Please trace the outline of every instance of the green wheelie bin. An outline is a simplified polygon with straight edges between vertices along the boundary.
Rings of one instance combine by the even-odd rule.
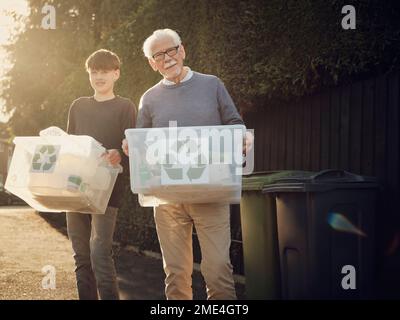
[[[260,172],[244,177],[242,181],[242,197],[240,205],[240,209],[243,247],[244,265],[246,281],[246,295],[248,299],[276,300],[281,298],[281,282],[277,228],[276,208],[275,199],[272,195],[262,193],[263,187],[273,184],[275,180],[298,175],[300,171],[269,171],[267,172]],[[312,173],[301,171],[302,174],[312,175]]]

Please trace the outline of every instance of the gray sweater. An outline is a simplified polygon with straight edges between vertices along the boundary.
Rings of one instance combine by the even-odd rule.
[[[169,127],[169,121],[176,121],[178,127],[187,126],[205,126],[235,124],[243,124],[243,121],[236,108],[230,96],[221,80],[215,76],[194,72],[193,77],[184,82],[174,85],[165,85],[161,81],[144,93],[140,101],[137,123],[138,128]]]

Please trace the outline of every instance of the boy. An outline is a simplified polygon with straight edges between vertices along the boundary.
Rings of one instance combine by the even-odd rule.
[[[120,75],[120,61],[117,55],[109,50],[101,49],[91,54],[86,62],[86,69],[89,75],[90,84],[94,91],[94,95],[90,97],[82,97],[72,102],[69,112],[67,130],[68,134],[91,136],[102,144],[107,150],[105,157],[112,165],[122,164],[124,173],[128,173],[128,160],[120,149],[120,143],[124,136],[125,129],[135,127],[135,106],[129,99],[114,95],[114,85]],[[76,268],[75,270],[79,299],[90,300],[98,300],[98,292],[101,299],[115,300],[119,298],[115,267],[112,255],[112,243],[118,209],[123,190],[122,179],[120,175],[117,180],[105,214],[99,214],[67,213],[67,222],[68,234],[72,244]]]

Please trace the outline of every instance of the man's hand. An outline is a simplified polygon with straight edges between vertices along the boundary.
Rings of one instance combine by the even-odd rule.
[[[123,139],[122,144],[122,149],[125,155],[129,157],[128,142],[126,139]]]
[[[115,166],[119,164],[120,164],[121,160],[121,156],[119,151],[116,149],[109,149],[111,150],[107,150],[107,151],[104,155],[105,159],[112,165]]]
[[[252,133],[248,131],[246,131],[245,137],[243,141],[243,154],[245,155],[250,151],[253,146],[254,141],[254,137]]]

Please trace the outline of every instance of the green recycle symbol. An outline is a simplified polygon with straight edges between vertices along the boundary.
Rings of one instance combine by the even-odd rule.
[[[52,169],[55,164],[57,160],[57,155],[56,151],[57,151],[55,147],[51,145],[39,145],[36,149],[33,157],[32,164],[32,169],[37,171],[41,170],[42,171],[48,171]]]
[[[164,167],[165,171],[170,179],[173,180],[179,180],[183,179],[183,168],[173,168],[173,164],[165,164]],[[188,175],[189,180],[198,179],[201,177],[205,169],[206,165],[199,165],[195,167],[190,167],[187,172],[187,177]]]
[[[202,175],[206,167],[206,164],[200,164],[201,162],[201,155],[199,155],[198,158],[198,165],[196,166],[190,167],[187,172],[187,175],[190,181],[194,180],[195,179],[199,179]],[[179,180],[183,179],[183,168],[173,168],[173,164],[165,164],[163,166],[168,176],[171,180]],[[187,143],[191,141],[187,140],[185,141],[178,141],[177,147],[178,151],[179,152],[180,152],[182,147]],[[169,160],[171,160],[171,155],[168,156]]]

